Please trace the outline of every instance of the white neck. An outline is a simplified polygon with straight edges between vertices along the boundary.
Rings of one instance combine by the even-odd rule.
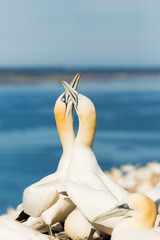
[[[55,112],[55,116],[58,133],[60,138],[63,150],[63,153],[60,160],[58,165],[57,172],[60,174],[66,174],[67,172],[68,166],[71,160],[71,156],[72,152],[73,144],[75,140],[75,134],[73,122],[73,116],[72,107],[68,113],[65,112],[67,111],[63,108],[62,107],[56,106]],[[64,107],[63,104],[62,106]]]
[[[62,149],[63,147],[63,152],[61,157],[57,168],[57,172],[60,174],[67,174],[68,167],[70,163],[71,159],[72,152],[73,146],[75,139],[75,135],[74,128],[70,129],[70,131],[68,135],[68,137],[66,137],[65,145],[63,141]],[[68,141],[68,145],[67,143]]]
[[[68,177],[72,182],[73,179],[82,182],[87,182],[91,179],[88,175],[88,174],[92,174],[92,172],[99,170],[99,166],[92,150],[92,147],[96,131],[96,123],[97,125],[96,117],[96,113],[95,108],[93,104],[89,99],[84,96],[79,94],[78,97],[78,107],[77,111],[79,120],[79,127],[76,139],[74,145],[71,164],[69,168],[69,172]],[[88,183],[91,184],[93,183]]]
[[[79,94],[79,96],[78,101],[79,99],[78,109],[79,127],[76,140],[80,146],[82,146],[85,148],[92,148],[95,136],[97,123],[96,115],[96,111],[94,105],[89,99],[84,96]]]

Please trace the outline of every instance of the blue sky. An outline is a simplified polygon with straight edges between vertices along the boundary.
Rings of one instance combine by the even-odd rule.
[[[160,8],[160,0],[80,0],[23,0],[0,0],[0,66],[39,66],[37,65],[52,66],[81,67],[96,66],[108,67],[125,66],[137,66],[141,67],[148,66],[160,66],[160,16],[159,12]]]

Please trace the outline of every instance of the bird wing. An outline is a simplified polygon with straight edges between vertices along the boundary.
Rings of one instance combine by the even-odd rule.
[[[70,198],[64,195],[60,194],[59,197],[58,201],[53,205],[45,211],[42,213],[41,218],[46,224],[53,224],[57,222],[61,222],[65,220],[68,215],[75,207],[74,203],[72,202]]]
[[[58,176],[57,172],[54,173],[49,175],[43,178],[39,181],[31,185],[31,186],[35,185],[38,186],[43,184],[47,184],[51,182],[53,183],[53,182],[58,180]]]
[[[67,191],[70,197],[75,204],[78,208],[85,216],[88,220],[92,222],[93,219],[97,216],[110,209],[114,206],[116,205],[117,201],[112,194],[107,188],[104,190],[95,188],[88,185],[82,183],[68,182],[67,185]]]
[[[98,173],[99,176],[102,181],[105,185],[111,192],[118,201],[124,200],[122,199],[125,198],[129,193],[118,184],[115,182],[109,177],[100,169]]]
[[[24,212],[34,217],[39,217],[42,213],[44,211],[57,202],[57,201],[59,197],[58,191],[57,190],[55,185],[55,187],[51,184],[45,184],[47,185],[36,186],[32,186],[32,185],[24,190],[23,197],[23,206]]]

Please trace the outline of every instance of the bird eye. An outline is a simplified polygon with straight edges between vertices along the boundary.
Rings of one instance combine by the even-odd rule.
[[[65,102],[65,97],[62,97],[61,100],[63,102]]]
[[[130,207],[127,205],[129,204],[125,203],[121,206],[126,209]]]

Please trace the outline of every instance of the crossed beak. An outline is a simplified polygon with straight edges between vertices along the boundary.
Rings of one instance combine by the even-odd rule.
[[[62,81],[62,83],[67,92],[68,93],[70,98],[71,98],[76,110],[77,110],[78,104],[78,92],[67,83],[68,82]]]
[[[67,114],[70,108],[71,104],[68,103],[72,100],[72,96],[73,94],[71,95],[68,89],[68,85],[73,91],[77,91],[75,90],[77,89],[80,78],[80,73],[78,73],[74,78],[70,84],[70,86],[68,83],[64,82],[65,86],[67,85],[67,87],[65,87],[66,90],[62,96],[61,101],[63,101],[66,105],[66,114]]]

